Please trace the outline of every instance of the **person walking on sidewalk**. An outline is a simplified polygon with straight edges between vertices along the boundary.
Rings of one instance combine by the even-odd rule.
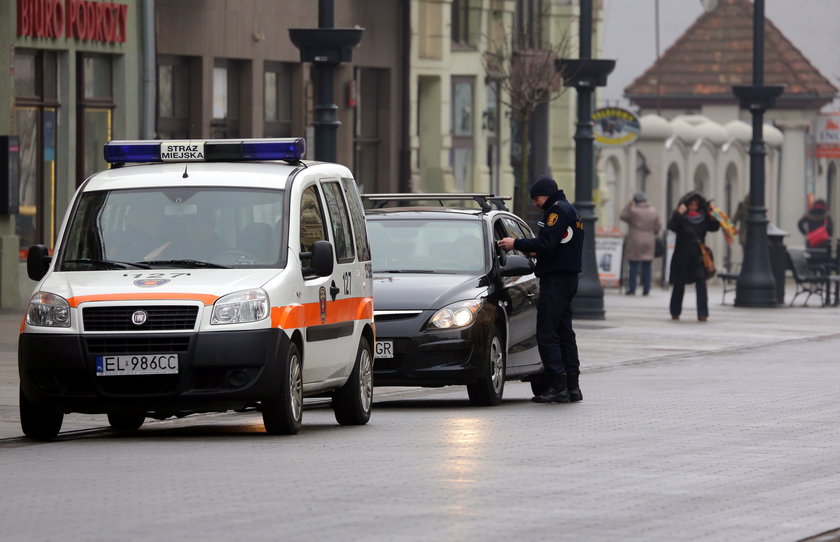
[[[668,229],[676,233],[675,249],[671,260],[669,282],[673,286],[670,303],[670,312],[673,320],[678,320],[681,314],[683,298],[686,284],[694,283],[696,288],[698,321],[707,321],[709,314],[706,281],[706,273],[700,247],[705,241],[706,233],[720,230],[720,223],[709,214],[708,203],[699,192],[693,191],[683,197],[668,223]]]
[[[625,206],[620,215],[621,220],[629,224],[626,249],[626,256],[629,262],[629,281],[626,295],[635,295],[639,269],[641,267],[642,294],[646,296],[650,293],[652,278],[652,261],[655,255],[655,246],[656,238],[661,228],[660,218],[656,210],[647,200],[645,193],[640,191],[635,194],[630,202]]]
[[[578,289],[578,276],[582,269],[583,225],[577,209],[567,200],[563,191],[559,189],[554,179],[548,176],[541,176],[534,181],[529,191],[534,205],[544,212],[538,237],[531,239],[515,239],[508,237],[498,240],[498,246],[505,250],[515,249],[527,253],[536,253],[537,261],[534,274],[540,279],[540,294],[537,310],[537,333],[538,349],[545,369],[544,378],[548,388],[543,393],[534,397],[532,401],[540,403],[564,403],[582,401],[582,394],[579,384],[580,364],[575,333],[572,327],[572,300]]]

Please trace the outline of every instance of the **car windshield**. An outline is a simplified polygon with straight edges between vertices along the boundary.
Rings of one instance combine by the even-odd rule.
[[[283,190],[185,187],[136,189],[88,192],[82,195],[65,235],[59,270],[65,271],[83,271],[109,269],[173,268],[279,267],[281,263],[281,243],[283,224],[284,194]]]
[[[485,245],[481,221],[453,220],[386,219],[368,221],[368,231],[373,261],[373,271],[383,273],[432,273],[477,274],[483,272],[485,265]]]

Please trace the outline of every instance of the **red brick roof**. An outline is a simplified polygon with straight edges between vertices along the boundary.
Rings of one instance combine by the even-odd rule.
[[[752,84],[752,44],[753,4],[748,0],[722,0],[716,10],[702,14],[692,25],[654,64],[625,89],[625,95],[633,102],[644,108],[665,107],[697,107],[705,103],[735,102],[731,86]],[[765,17],[764,56],[764,85],[785,85],[785,94],[776,101],[776,108],[817,109],[833,100],[838,91],[781,32],[770,20]],[[657,97],[657,74],[659,79],[659,97]]]

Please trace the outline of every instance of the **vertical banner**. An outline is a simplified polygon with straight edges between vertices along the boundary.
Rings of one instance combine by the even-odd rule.
[[[623,253],[624,235],[621,231],[613,228],[608,229],[598,228],[595,240],[596,260],[599,278],[602,286],[606,288],[610,287],[617,288],[621,286],[621,274]]]

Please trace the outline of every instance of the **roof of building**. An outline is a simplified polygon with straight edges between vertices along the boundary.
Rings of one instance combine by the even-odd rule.
[[[625,89],[626,96],[633,102],[644,108],[698,107],[702,104],[736,102],[732,92],[732,85],[752,85],[753,4],[748,0],[722,0],[716,10],[702,14],[692,25],[658,60]],[[776,108],[800,109],[818,109],[833,100],[839,90],[812,65],[799,49],[791,43],[769,19],[765,18],[764,57],[764,85],[785,85],[785,92],[776,102]]]

